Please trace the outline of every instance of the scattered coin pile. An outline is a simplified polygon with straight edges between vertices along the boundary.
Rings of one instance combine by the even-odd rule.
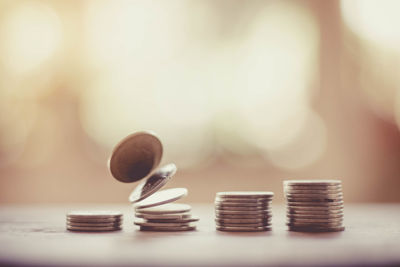
[[[129,198],[130,202],[135,206],[135,219],[134,224],[140,226],[140,231],[184,231],[195,230],[196,227],[193,223],[199,220],[197,217],[192,217],[191,213],[191,206],[186,204],[181,204],[171,203],[187,195],[187,188],[175,188],[158,191],[176,172],[177,167],[173,164],[169,164],[162,167],[135,188]]]
[[[253,232],[260,231],[266,231],[271,230],[271,221],[272,215],[270,207],[274,193],[270,192],[248,192],[244,191],[242,192],[220,192],[216,194],[215,205],[215,214],[216,230],[223,231],[242,232],[249,231]]]
[[[118,212],[110,211],[74,211],[67,213],[66,217],[67,221],[66,224],[67,230],[74,231],[93,231],[97,232],[102,231],[114,231],[122,229],[122,223],[123,217],[122,213]]]
[[[325,232],[342,231],[345,229],[343,225],[343,198],[341,181],[337,180],[292,180],[288,181],[284,181],[284,191],[287,204],[287,223],[289,231],[310,232]]]

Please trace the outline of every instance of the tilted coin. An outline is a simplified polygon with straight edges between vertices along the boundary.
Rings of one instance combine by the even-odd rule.
[[[169,164],[160,168],[144,181],[139,184],[129,196],[129,200],[132,204],[140,201],[146,198],[151,195],[157,191],[162,187],[169,181],[171,177],[175,175],[177,169],[175,164]]]
[[[303,185],[310,186],[314,185],[318,186],[329,185],[341,185],[341,181],[339,180],[287,180],[283,182],[284,186],[291,185]]]
[[[140,226],[140,231],[150,231],[167,232],[184,231],[191,231],[196,230],[196,226],[191,226],[173,227],[156,227],[144,226]]]
[[[67,225],[67,230],[74,231],[79,231],[94,232],[111,231],[115,231],[120,230],[123,228],[121,227],[91,227],[75,226]]]
[[[187,213],[171,214],[148,214],[136,213],[134,217],[141,218],[148,220],[157,220],[161,219],[166,220],[175,220],[191,218],[191,213]]]
[[[153,207],[147,208],[142,208],[136,207],[136,212],[143,214],[152,214],[156,215],[165,214],[177,214],[189,212],[191,210],[191,206],[187,204],[175,203],[167,203],[169,204],[165,204]]]
[[[249,199],[247,198],[264,199],[269,199],[273,197],[274,195],[274,193],[273,192],[261,191],[232,191],[228,192],[219,192],[215,195],[218,197],[223,199],[224,198],[242,198]]]
[[[235,224],[246,224],[263,223],[267,223],[271,222],[271,218],[262,218],[244,219],[232,219],[226,218],[220,219],[222,218],[217,218],[214,220],[218,223],[225,224],[230,224],[228,223]]]
[[[199,221],[199,217],[195,216],[192,217],[179,219],[146,219],[147,222],[152,223],[174,223],[183,224]]]
[[[272,212],[269,210],[251,211],[238,211],[226,210],[222,210],[216,209],[215,212],[218,215],[257,215],[268,214]]]
[[[161,142],[157,136],[154,133],[145,131],[141,131],[129,135],[116,145],[108,162],[111,174],[118,180],[122,182],[129,183],[137,181],[149,175],[160,163],[163,152],[163,147]]]
[[[187,189],[185,188],[171,188],[173,189],[168,189],[160,191],[157,192],[148,197],[135,205],[136,208],[139,209],[147,208],[164,204],[172,202],[181,198],[187,195]]]
[[[268,218],[272,217],[272,213],[264,213],[255,215],[237,214],[222,214],[216,213],[216,218],[219,219],[255,219],[264,218]]]
[[[134,224],[140,226],[157,227],[177,227],[186,226],[190,226],[192,225],[188,222],[177,223],[173,222],[164,222],[160,223],[154,222],[149,222],[145,220],[139,219],[135,219]]]
[[[71,211],[67,213],[67,218],[83,218],[87,219],[96,218],[105,218],[103,219],[110,218],[117,218],[122,217],[123,214],[121,212],[117,211],[110,211],[99,210],[95,211]]]
[[[237,232],[252,232],[267,231],[271,230],[271,227],[267,226],[268,227],[232,227],[218,226],[215,228],[219,231]]]
[[[229,210],[234,211],[256,211],[269,210],[271,209],[267,206],[251,207],[245,207],[235,206],[237,207],[232,206],[216,205],[215,204],[215,208],[222,211],[226,210],[229,211]]]

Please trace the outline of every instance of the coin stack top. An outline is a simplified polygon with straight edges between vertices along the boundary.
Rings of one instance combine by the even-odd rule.
[[[284,188],[284,192],[287,203],[287,224],[289,231],[312,232],[325,232],[342,231],[344,230],[343,221],[343,209],[344,207],[341,180],[289,180],[283,182]]]
[[[274,194],[271,192],[249,191],[236,191],[232,192],[220,192],[216,194],[215,203],[215,215],[216,229],[220,231],[232,231],[236,232],[255,231],[264,231],[271,230],[271,221],[272,215],[270,205]]]
[[[121,212],[109,211],[72,211],[66,214],[67,223],[66,224],[67,230],[74,231],[93,231],[97,232],[104,231],[114,231],[122,229],[122,224],[123,216]]]

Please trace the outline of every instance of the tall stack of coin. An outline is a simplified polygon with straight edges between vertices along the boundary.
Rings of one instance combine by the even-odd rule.
[[[67,225],[66,223],[67,230],[74,231],[114,231],[122,229],[122,221],[123,217],[122,213],[118,212],[108,211],[73,211],[68,213],[67,214]]]
[[[271,221],[272,215],[270,207],[274,193],[270,192],[260,192],[242,191],[240,192],[220,192],[216,194],[215,205],[215,215],[216,229],[220,231],[233,231],[237,232],[254,231],[266,231],[271,230]]]
[[[139,184],[129,196],[129,201],[134,205],[136,218],[134,224],[140,226],[140,230],[147,231],[184,231],[193,230],[197,227],[193,223],[199,220],[197,217],[191,217],[191,206],[184,204],[173,204],[171,203],[187,195],[187,188],[175,188],[159,191],[176,173],[177,167],[173,164],[168,164],[160,168],[156,169],[161,160],[163,149],[161,142],[156,135],[151,132],[137,132],[128,136],[119,143],[114,149],[109,161],[109,166],[111,174],[118,180],[127,183],[134,182],[147,178]]]
[[[325,232],[342,231],[345,229],[343,225],[343,209],[344,207],[341,181],[337,180],[290,180],[288,181],[284,181],[284,192],[287,203],[287,223],[289,231],[310,232]]]

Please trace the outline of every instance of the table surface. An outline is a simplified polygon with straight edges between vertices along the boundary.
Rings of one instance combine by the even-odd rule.
[[[193,214],[200,216],[197,231],[185,232],[141,232],[133,224],[133,209],[128,204],[124,205],[14,206],[0,206],[0,264],[48,266],[61,265],[91,266],[108,265],[119,266],[132,265],[149,266],[168,265],[172,266],[217,265],[223,266],[242,265],[307,265],[400,265],[400,204],[369,204],[345,206],[345,231],[337,233],[299,233],[286,231],[285,223],[285,207],[279,205],[273,206],[273,230],[269,232],[247,233],[236,233],[220,232],[215,230],[213,204],[193,205]],[[91,233],[69,232],[65,230],[65,213],[72,209],[96,209],[119,210],[124,212],[124,227],[122,231],[103,233]]]

